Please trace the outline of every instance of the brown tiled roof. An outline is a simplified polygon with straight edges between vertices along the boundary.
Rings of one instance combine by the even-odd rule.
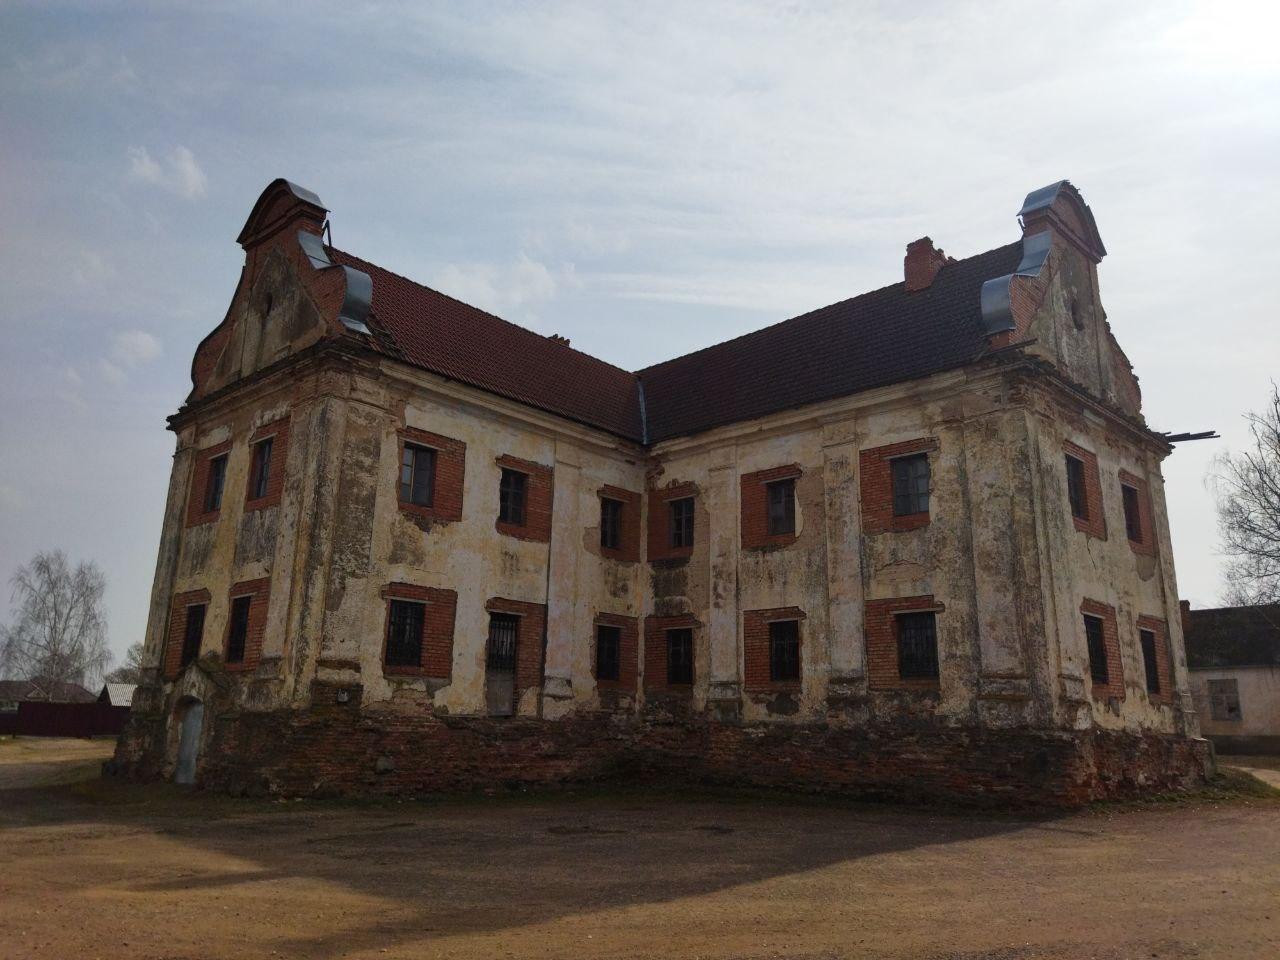
[[[632,374],[336,249],[330,251],[334,260],[368,273],[374,282],[371,315],[378,348],[432,372],[632,440],[651,443],[932,374],[974,362],[984,349],[979,293],[984,280],[1012,273],[1021,258],[1020,241],[979,255],[944,265],[929,288],[908,294],[902,281]]]
[[[1193,610],[1189,612],[1189,624],[1185,639],[1188,666],[1193,669],[1241,666],[1280,665],[1280,604]]]

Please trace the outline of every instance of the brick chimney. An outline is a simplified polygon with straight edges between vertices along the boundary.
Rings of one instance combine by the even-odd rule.
[[[1184,635],[1184,638],[1190,631],[1191,618],[1190,617],[1190,602],[1186,600],[1180,600],[1179,603],[1181,623]]]
[[[926,236],[908,244],[904,261],[905,289],[909,292],[923,290],[931,285],[938,272],[948,259],[940,248],[935,250],[932,239]]]

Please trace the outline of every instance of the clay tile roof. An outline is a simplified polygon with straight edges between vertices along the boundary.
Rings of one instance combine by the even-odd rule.
[[[377,348],[440,375],[636,441],[656,442],[944,371],[975,361],[986,347],[981,323],[980,292],[983,281],[1014,272],[1021,257],[1021,241],[943,266],[930,287],[908,294],[902,281],[632,374],[334,248],[332,259],[368,273],[373,280],[372,318]]]
[[[1210,669],[1218,667],[1280,665],[1280,604],[1193,610],[1189,612],[1189,623],[1185,638],[1188,666],[1193,669]]]

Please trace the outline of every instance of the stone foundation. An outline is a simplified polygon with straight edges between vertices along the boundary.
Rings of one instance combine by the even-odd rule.
[[[359,691],[348,687],[350,702],[337,703],[334,689],[316,683],[312,708],[306,711],[232,712],[214,717],[201,753],[198,784],[237,795],[319,796],[420,795],[589,783],[658,783],[766,787],[908,802],[947,802],[996,807],[1075,807],[1095,800],[1127,798],[1189,787],[1204,781],[1213,760],[1206,741],[1149,733],[994,730],[920,722],[852,727],[783,724],[741,725],[704,720],[654,722],[603,715],[551,721],[519,718],[495,719],[359,709]],[[107,773],[147,781],[166,776],[167,725],[163,713],[131,717]]]

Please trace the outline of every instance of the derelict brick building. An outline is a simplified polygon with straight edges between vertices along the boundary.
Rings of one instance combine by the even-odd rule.
[[[1171,445],[1144,422],[1137,381],[1103,314],[1095,268],[1106,253],[1088,206],[1067,181],[1030,193],[1020,213],[1023,237],[980,255],[954,261],[925,238],[908,245],[904,281],[632,374],[382,269],[323,242],[326,211],[315,195],[278,179],[258,199],[239,238],[247,261],[226,317],[195,351],[192,394],[170,423],[178,438],[145,647],[152,675],[138,692],[113,768],[242,791],[314,794],[405,792],[654,775],[870,793],[1067,804],[1185,783],[1203,775],[1207,757],[1190,700],[1160,466]]]

